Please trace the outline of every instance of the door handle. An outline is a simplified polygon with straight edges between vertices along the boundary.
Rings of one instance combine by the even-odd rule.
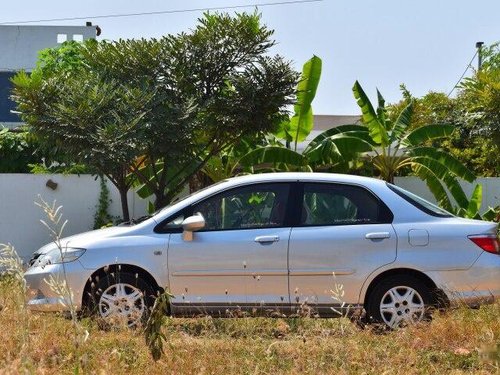
[[[373,232],[371,233],[367,233],[365,236],[366,239],[374,240],[375,239],[381,239],[390,238],[390,233],[388,232]]]
[[[279,236],[257,236],[254,241],[263,244],[265,244],[279,241]]]

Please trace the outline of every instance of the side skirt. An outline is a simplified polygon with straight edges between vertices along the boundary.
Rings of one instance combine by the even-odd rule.
[[[359,313],[363,306],[359,305],[291,305],[287,304],[273,305],[251,304],[232,304],[222,305],[220,304],[194,303],[188,304],[171,304],[171,310],[172,316],[183,317],[197,317],[201,316],[224,317],[250,317],[254,316],[271,317],[295,317],[302,316],[307,317],[330,318],[345,316],[351,316]]]

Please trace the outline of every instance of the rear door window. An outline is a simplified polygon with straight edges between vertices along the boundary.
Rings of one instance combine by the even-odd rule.
[[[304,226],[345,225],[390,223],[392,220],[392,214],[382,202],[370,192],[362,187],[344,184],[322,183],[304,183],[301,215],[299,225]]]

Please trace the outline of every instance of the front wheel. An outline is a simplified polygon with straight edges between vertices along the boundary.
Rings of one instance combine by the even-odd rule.
[[[393,329],[412,323],[421,321],[429,317],[429,312],[432,302],[432,296],[428,287],[419,280],[411,276],[397,275],[383,280],[377,284],[369,297],[367,308],[366,308],[369,319],[373,322],[385,324],[388,328]]]
[[[90,311],[112,326],[124,325],[130,327],[134,327],[145,321],[154,302],[154,289],[138,275],[125,272],[113,272],[98,280],[96,287],[92,292],[92,297],[90,303]]]

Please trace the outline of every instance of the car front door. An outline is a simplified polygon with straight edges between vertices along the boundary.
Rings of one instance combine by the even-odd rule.
[[[300,218],[291,232],[289,250],[290,291],[292,303],[313,305],[320,309],[324,307],[330,312],[328,305],[357,304],[361,287],[371,272],[378,268],[395,260],[396,256],[396,235],[392,226],[392,213],[381,201],[365,188],[352,185],[328,183],[302,183],[300,189]]]
[[[170,234],[168,250],[168,265],[170,289],[175,297],[172,301],[174,309],[197,309],[201,312],[212,312],[229,308],[264,306],[274,307],[289,304],[287,256],[289,238],[291,229],[287,219],[288,198],[291,186],[287,183],[261,183],[231,189],[205,199],[186,210],[178,217],[172,218],[170,225],[180,224],[185,216],[193,214],[201,214],[205,220],[205,226],[202,230],[195,232],[192,241],[185,241],[180,232]]]

